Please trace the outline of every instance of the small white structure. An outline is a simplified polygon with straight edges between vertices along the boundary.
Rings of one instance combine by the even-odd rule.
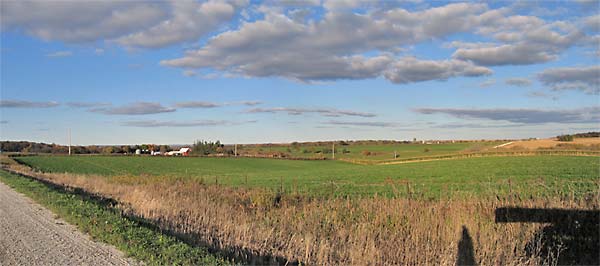
[[[184,148],[180,148],[180,150],[176,151],[171,151],[166,153],[166,155],[171,156],[189,156],[190,151],[191,153],[191,148],[187,147],[182,147]]]
[[[141,150],[140,149],[136,149],[135,154],[137,155],[141,155]]]

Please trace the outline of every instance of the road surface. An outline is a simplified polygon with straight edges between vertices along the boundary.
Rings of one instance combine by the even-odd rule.
[[[56,219],[53,213],[21,194],[16,192],[0,181],[0,265],[126,265],[137,264],[133,260],[125,258],[123,253],[108,245],[92,241],[89,237],[79,231],[73,226],[60,219]]]

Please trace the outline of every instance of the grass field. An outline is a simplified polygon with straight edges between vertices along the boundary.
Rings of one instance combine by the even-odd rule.
[[[477,142],[430,144],[414,144],[410,143],[406,144],[402,143],[394,144],[364,144],[336,145],[336,158],[343,159],[384,160],[394,159],[394,153],[399,158],[405,158],[451,154],[460,152],[477,151],[495,146],[502,142],[487,141],[485,142]],[[331,158],[332,145],[310,145],[304,144],[295,148],[292,144],[269,147],[246,146],[237,150],[242,153],[259,154],[267,154],[275,152],[284,153],[294,158]],[[365,155],[366,151],[370,155]]]
[[[376,193],[391,196],[405,195],[408,193],[437,198],[464,195],[501,195],[512,191],[528,195],[556,195],[566,191],[573,193],[588,193],[596,191],[598,187],[600,160],[596,157],[547,156],[474,158],[424,162],[396,165],[359,165],[336,161],[313,161],[279,160],[248,158],[175,158],[159,157],[49,156],[16,157],[18,161],[45,172],[87,174],[126,177],[132,181],[156,180],[152,177],[179,179],[194,179],[207,183],[215,183],[239,187],[257,187],[279,190],[283,187],[284,191],[315,195],[372,195]]]

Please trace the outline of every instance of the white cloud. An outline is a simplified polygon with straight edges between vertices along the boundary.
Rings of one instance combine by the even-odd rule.
[[[56,107],[60,105],[60,104],[54,101],[38,102],[22,100],[0,100],[0,107],[5,108],[45,108]]]
[[[439,113],[461,118],[471,118],[504,121],[515,123],[528,124],[555,123],[597,123],[600,119],[600,107],[586,107],[588,108],[568,109],[562,109],[555,110],[549,109],[509,109],[505,108],[487,109],[444,108],[417,108],[412,111],[423,114],[434,114]]]
[[[166,18],[164,3],[154,2],[122,1],[91,1],[84,3],[73,1],[0,1],[0,19],[3,30],[21,30],[29,34],[45,40],[59,40],[72,43],[90,42],[114,38],[143,29]]]
[[[245,124],[250,123],[254,123],[257,121],[246,121],[238,122],[234,121],[216,120],[204,120],[182,121],[168,121],[146,120],[138,120],[134,121],[126,121],[121,123],[122,126],[137,127],[196,127],[219,126],[229,126]]]
[[[400,8],[366,14],[359,14],[348,12],[327,12],[321,20],[310,23],[305,23],[290,18],[283,14],[270,11],[264,14],[265,20],[242,23],[239,29],[225,32],[213,37],[200,49],[189,51],[181,58],[161,61],[162,65],[174,67],[215,69],[223,72],[252,77],[263,77],[276,76],[308,82],[324,80],[376,78],[388,72],[390,68],[399,68],[395,58],[392,54],[402,49],[401,46],[435,38],[440,38],[454,33],[468,30],[475,26],[474,22],[476,17],[488,8],[483,4],[458,3],[416,12],[410,12]],[[381,52],[376,55],[366,56],[360,53],[374,50]],[[478,72],[490,73],[489,69],[477,68]],[[444,78],[460,75],[452,72]],[[421,80],[443,79],[438,76]],[[459,63],[453,59],[454,65],[468,65]],[[474,71],[475,65],[468,68]],[[465,71],[469,76],[472,72]]]
[[[550,68],[538,73],[537,77],[540,82],[556,91],[565,90],[579,90],[589,94],[600,94],[600,66],[596,65],[597,66],[578,67]]]
[[[532,82],[529,79],[525,78],[510,78],[505,80],[505,83],[509,85],[523,87],[530,86]]]
[[[168,19],[162,21],[156,25],[138,32],[133,33],[118,39],[117,42],[125,46],[149,48],[159,48],[178,43],[196,41],[202,36],[216,29],[224,23],[230,21],[236,12],[237,6],[232,2],[211,1],[200,3],[193,0],[179,0],[175,1],[171,1],[172,8],[171,13]]]
[[[95,108],[111,106],[112,105],[111,103],[101,102],[68,102],[66,105],[73,108]]]
[[[484,81],[480,83],[479,82],[479,86],[483,88],[489,87],[496,84],[496,80],[494,79],[488,79]]]
[[[196,71],[192,70],[184,70],[183,73],[184,76],[189,77],[193,77],[197,75]]]
[[[362,121],[336,121],[332,120],[332,121],[325,122],[324,124],[340,126],[346,126],[367,127],[380,127],[384,128],[389,127],[396,127],[401,126],[400,124],[393,122],[384,122]]]
[[[328,117],[354,116],[359,117],[375,117],[377,114],[361,112],[345,110],[330,109],[318,108],[301,108],[279,107],[274,108],[255,108],[247,110],[246,113],[286,113],[289,115],[300,115],[308,113],[316,113]]]
[[[459,76],[482,76],[492,74],[491,70],[487,68],[473,65],[472,63],[456,60],[444,60],[440,61],[428,60],[419,60],[413,57],[407,57],[396,61],[390,69],[385,73],[385,77],[391,81],[399,84],[435,80],[446,80],[449,78]]]
[[[177,110],[169,107],[165,107],[158,103],[148,102],[136,102],[127,105],[116,107],[101,107],[89,109],[90,112],[94,112],[99,113],[110,115],[143,115],[173,112]]]
[[[223,106],[223,104],[211,102],[199,101],[189,101],[187,102],[179,102],[175,104],[175,107],[182,108],[212,108],[219,107]]]
[[[84,43],[88,42],[114,40],[121,44],[129,47],[158,48],[184,42],[196,41],[204,35],[217,29],[225,23],[230,21],[240,7],[246,4],[246,0],[234,1],[222,1],[212,0],[201,2],[190,0],[152,1],[148,2],[138,1],[94,1],[82,3],[75,1],[1,1],[0,17],[3,30],[18,30],[45,40],[56,40],[72,43]]]
[[[472,61],[477,64],[486,66],[507,65],[524,65],[548,62],[557,59],[559,54],[571,47],[585,41],[585,34],[571,23],[558,21],[548,23],[538,17],[517,15],[507,16],[507,10],[492,10],[479,17],[477,32],[482,35],[491,37],[500,42],[495,45],[478,45],[481,43],[474,43],[470,45],[462,43],[454,53],[453,58]]]

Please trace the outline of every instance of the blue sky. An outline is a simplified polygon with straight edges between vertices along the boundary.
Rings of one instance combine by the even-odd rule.
[[[68,128],[72,131],[74,144],[190,143],[197,139],[218,140],[227,143],[243,143],[357,139],[463,139],[549,137],[557,134],[592,131],[600,129],[600,6],[598,1],[449,2],[391,1],[239,1],[100,1],[91,3],[40,1],[1,1],[0,139],[66,143]]]

